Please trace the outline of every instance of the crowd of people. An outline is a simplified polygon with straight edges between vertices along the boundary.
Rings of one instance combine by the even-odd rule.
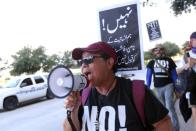
[[[193,32],[190,37],[190,42],[189,47],[186,51],[186,61],[182,67],[177,67],[174,61],[166,55],[166,50],[162,44],[158,44],[151,50],[154,57],[146,66],[147,71],[146,74],[146,84],[141,81],[136,84],[132,80],[116,76],[115,74],[117,70],[116,67],[117,55],[114,49],[108,44],[104,42],[96,42],[84,48],[75,48],[72,52],[72,58],[75,60],[81,60],[82,64],[81,69],[82,74],[88,79],[88,87],[81,91],[72,91],[70,95],[66,97],[65,104],[65,109],[71,109],[71,113],[67,115],[64,124],[64,131],[71,131],[124,131],[180,131],[179,121],[174,106],[175,103],[174,98],[175,82],[178,77],[178,74],[184,70],[189,70],[187,90],[184,93],[188,102],[189,106],[192,110],[193,124],[196,130],[196,87],[195,83],[196,79],[196,32]],[[135,85],[139,88],[143,88],[144,97],[140,97],[134,90]],[[151,83],[153,77],[155,90],[151,91]],[[85,101],[83,101],[83,94],[85,94]],[[135,100],[135,95],[138,95],[137,100]]]

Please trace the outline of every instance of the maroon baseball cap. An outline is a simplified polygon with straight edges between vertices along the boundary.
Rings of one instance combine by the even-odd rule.
[[[76,60],[82,59],[82,56],[83,52],[96,53],[104,53],[113,58],[116,63],[117,56],[115,51],[113,47],[108,44],[104,42],[95,42],[97,43],[90,44],[88,47],[84,48],[75,48],[72,52],[72,57],[75,61]]]

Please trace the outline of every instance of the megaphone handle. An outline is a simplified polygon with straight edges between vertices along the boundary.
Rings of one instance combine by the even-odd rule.
[[[71,118],[71,110],[67,110],[67,118],[69,123],[70,123],[72,130],[73,131],[77,131],[75,126],[74,126],[73,122]]]

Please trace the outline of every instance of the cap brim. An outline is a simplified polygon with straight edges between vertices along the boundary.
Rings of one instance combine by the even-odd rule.
[[[75,60],[83,59],[82,58],[83,51],[84,52],[96,53],[100,51],[97,49],[81,48],[75,48],[72,52],[72,58]]]
[[[75,48],[72,52],[72,57],[74,60],[78,60],[81,59],[81,56],[83,52],[82,48]]]

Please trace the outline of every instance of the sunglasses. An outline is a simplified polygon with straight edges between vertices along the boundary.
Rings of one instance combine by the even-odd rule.
[[[88,57],[84,57],[81,59],[81,63],[83,63],[87,65],[93,63],[94,59],[97,58],[104,58],[101,56],[86,56]]]
[[[164,50],[161,48],[155,48],[153,51],[156,52]]]

